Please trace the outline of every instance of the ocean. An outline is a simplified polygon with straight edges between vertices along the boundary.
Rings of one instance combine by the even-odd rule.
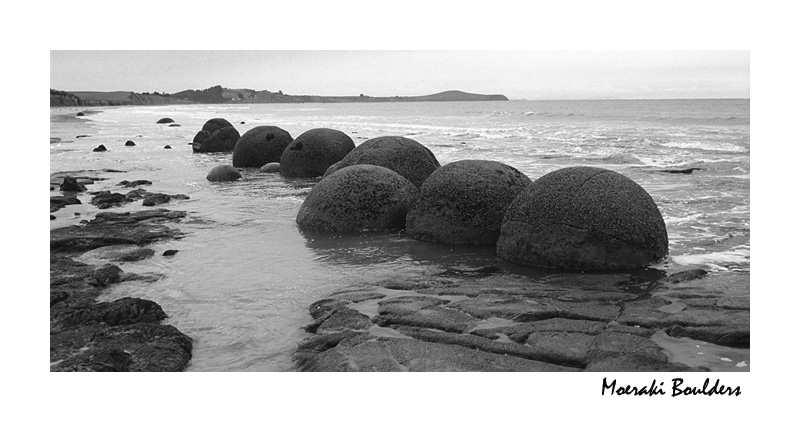
[[[206,120],[217,117],[228,119],[241,134],[256,126],[269,125],[285,128],[295,138],[308,129],[327,127],[348,133],[357,145],[374,137],[391,135],[408,137],[428,146],[442,165],[464,159],[496,160],[511,165],[534,180],[551,171],[570,166],[595,166],[617,171],[637,182],[653,197],[666,222],[670,249],[668,259],[651,268],[671,273],[690,268],[750,275],[750,102],[746,99],[716,100],[635,100],[302,104],[246,104],[73,108],[51,108],[50,172],[114,169],[125,173],[102,173],[106,179],[87,186],[90,190],[130,191],[116,186],[121,180],[152,180],[146,191],[190,196],[189,200],[174,200],[163,207],[189,212],[189,217],[177,227],[187,234],[183,239],[151,245],[157,254],[148,260],[118,264],[127,272],[152,274],[160,278],[156,282],[130,281],[105,290],[100,301],[130,296],[153,300],[163,307],[169,323],[194,339],[193,358],[187,371],[293,371],[291,354],[306,334],[302,327],[310,323],[309,304],[349,285],[394,277],[425,276],[456,266],[497,265],[513,273],[529,271],[498,259],[491,248],[435,245],[410,239],[400,234],[312,237],[299,231],[294,220],[304,198],[318,179],[288,179],[246,168],[240,181],[221,184],[208,182],[205,177],[214,166],[231,163],[231,154],[193,154],[189,143]],[[146,209],[140,202],[101,211],[88,204],[88,200],[52,213],[51,229],[77,223],[102,211],[134,211]],[[90,251],[79,258],[86,263],[105,263]],[[174,118],[179,128],[155,123],[162,117]],[[170,258],[160,255],[167,248],[180,251]],[[96,154],[91,150],[102,143],[109,151]],[[694,169],[690,174],[663,172]],[[136,142],[134,147],[123,146],[129,140]]]

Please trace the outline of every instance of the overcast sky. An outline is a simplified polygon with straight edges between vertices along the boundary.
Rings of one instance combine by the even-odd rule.
[[[203,89],[217,85],[229,88],[248,88],[296,94],[393,96],[422,95],[453,89],[482,94],[504,94],[513,99],[654,98],[750,98],[750,51],[467,51],[460,50],[428,51],[371,50],[361,51],[285,51],[72,51],[50,50],[50,88],[71,91],[95,91],[176,92],[187,89]]]

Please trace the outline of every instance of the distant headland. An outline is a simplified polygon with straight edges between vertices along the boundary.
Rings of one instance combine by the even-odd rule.
[[[130,91],[98,92],[92,91],[61,91],[50,88],[50,107],[77,106],[110,106],[133,105],[190,104],[256,103],[345,103],[368,102],[413,102],[436,101],[509,101],[505,95],[496,94],[492,95],[476,94],[453,90],[422,96],[409,96],[375,97],[362,94],[354,96],[287,95],[282,92],[258,91],[251,89],[229,89],[218,85],[204,90],[186,90],[171,94],[154,92],[137,93]]]

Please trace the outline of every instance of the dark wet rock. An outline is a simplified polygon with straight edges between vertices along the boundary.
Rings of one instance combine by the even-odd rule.
[[[163,147],[165,148],[163,149],[171,149],[173,148],[169,145],[167,145]]]
[[[97,147],[93,149],[93,152],[103,152],[107,151],[107,148],[102,144]]]
[[[315,185],[305,199],[297,215],[296,222],[301,229],[314,231],[335,232],[357,232],[401,229],[405,227],[407,210],[416,198],[417,190],[409,181],[397,173],[386,168],[372,165],[354,165],[338,171],[323,179]]]
[[[161,205],[166,203],[170,201],[170,195],[165,194],[161,193],[153,193],[146,195],[143,199],[142,206],[152,206]]]
[[[531,184],[530,179],[516,169],[500,162],[485,160],[464,160],[447,164],[439,168],[430,175],[422,185],[418,199],[408,213],[406,233],[415,239],[446,244],[479,244],[494,245],[500,233],[501,224],[507,208],[520,192]]]
[[[167,117],[159,119],[156,123],[159,124],[163,124],[174,123],[174,120],[171,118],[165,118]]]
[[[129,202],[132,202],[141,199],[143,199],[145,196],[151,194],[146,191],[146,190],[142,188],[140,188],[132,190],[125,194],[126,198],[128,198]]]
[[[276,162],[272,162],[264,165],[259,168],[259,173],[276,173],[280,171],[280,163]]]
[[[136,146],[135,142],[129,140],[125,142],[125,146]]]
[[[76,138],[85,138],[90,137],[90,135],[77,135]]]
[[[58,331],[77,327],[81,325],[93,323],[102,323],[109,326],[125,325],[141,322],[158,322],[166,318],[166,315],[158,304],[149,300],[127,297],[111,302],[99,302],[87,307],[78,306],[70,308],[65,308],[51,316],[51,329]]]
[[[82,112],[79,112],[75,115],[78,116],[83,116],[86,115]]]
[[[147,185],[152,185],[152,182],[147,180],[142,180],[130,181],[124,180],[120,182],[119,181],[118,185],[126,188],[133,188],[138,186]]]
[[[590,167],[571,167],[552,172],[538,179],[512,202],[505,216],[497,244],[497,255],[514,263],[539,267],[574,270],[607,271],[640,268],[662,259],[668,253],[668,241],[665,223],[657,206],[648,193],[631,179],[613,171]]]
[[[180,371],[186,368],[191,357],[192,345],[191,339],[173,327],[160,324],[167,316],[158,304],[149,300],[128,297],[110,302],[96,302],[103,287],[137,277],[126,277],[117,266],[107,265],[97,268],[51,252],[50,267],[50,371]]]
[[[55,216],[51,214],[50,216],[50,220],[55,220],[56,218]]]
[[[200,131],[205,131],[209,133],[209,134],[213,133],[218,130],[222,129],[226,127],[231,127],[233,126],[230,122],[223,118],[213,118],[204,123]]]
[[[268,163],[275,162],[280,162],[281,156],[285,149],[293,140],[292,136],[286,131],[276,126],[258,126],[247,131],[237,142],[233,151],[232,163],[234,167],[240,167],[259,168]]]
[[[679,169],[671,169],[661,170],[661,172],[676,174],[691,174],[696,170],[702,170],[701,168],[691,167],[693,168]]]
[[[214,132],[210,132],[210,136],[204,138],[200,134],[204,132],[202,130],[194,139],[192,144],[193,152],[198,153],[229,152],[233,151],[240,138],[239,132],[233,126],[226,126]],[[198,143],[198,136],[201,136],[200,141]]]
[[[172,123],[174,124],[170,124],[167,126],[172,127],[181,127],[181,125],[176,123]]]
[[[73,192],[81,192],[87,190],[87,189],[83,184],[78,182],[76,178],[68,176],[65,176],[60,186],[60,191]]]
[[[179,251],[177,250],[171,249],[163,252],[162,256],[172,256],[176,255]]]
[[[317,319],[329,316],[338,311],[345,309],[349,301],[340,299],[329,298],[327,299],[323,299],[316,302],[309,306],[309,312],[314,319]]]
[[[699,269],[696,269],[687,270],[672,274],[665,278],[665,282],[674,283],[678,283],[682,282],[701,278],[708,274],[706,270],[697,268]]]
[[[65,207],[69,205],[75,205],[83,203],[76,197],[74,196],[50,196],[50,212],[53,212],[57,210]]]
[[[329,175],[340,169],[355,165],[366,164],[375,165],[391,169],[407,179],[415,186],[419,188],[428,176],[441,166],[430,150],[418,142],[408,138],[397,136],[386,136],[371,139],[364,142],[351,151],[345,157],[325,173]]]
[[[81,372],[150,372],[183,371],[191,360],[192,340],[172,326],[142,322],[134,324],[110,327],[99,323],[73,330],[67,330],[51,335],[51,361],[50,370],[54,372],[70,371]]]
[[[198,146],[206,139],[208,139],[211,135],[211,133],[207,131],[201,130],[195,135],[192,141],[189,145],[198,145]]]
[[[348,308],[335,312],[323,321],[317,328],[315,332],[319,332],[342,331],[347,329],[352,330],[366,330],[372,325],[370,319],[365,315],[355,310]]]
[[[110,285],[120,283],[122,280],[124,272],[120,267],[112,264],[106,264],[93,271],[92,275],[93,280],[88,281],[89,284],[98,287],[106,287]]]
[[[123,194],[106,190],[107,191],[92,192],[93,197],[89,202],[100,209],[105,209],[117,206],[120,206],[133,201],[130,197]]]
[[[346,134],[336,129],[318,128],[309,130],[303,133],[290,143],[284,150],[279,160],[281,165],[280,170],[282,177],[314,177],[323,176],[328,168],[342,159],[355,148],[355,142]]]
[[[225,182],[234,181],[242,177],[240,172],[234,167],[230,165],[219,165],[211,170],[206,177],[208,181],[215,182]]]
[[[71,226],[50,230],[50,253],[63,252],[81,252],[109,245],[135,245],[142,246],[160,240],[176,239],[182,237],[183,233],[179,230],[165,226],[161,223],[178,221],[186,217],[186,212],[161,209],[156,209],[147,211],[119,213],[103,212],[96,214],[95,219],[82,226]]]

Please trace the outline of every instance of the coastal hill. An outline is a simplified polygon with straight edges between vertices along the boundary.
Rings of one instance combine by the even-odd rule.
[[[187,104],[257,103],[319,103],[394,102],[451,101],[509,101],[506,96],[497,94],[493,95],[476,94],[453,90],[422,96],[412,96],[374,97],[365,95],[349,96],[286,95],[282,92],[258,91],[251,89],[234,89],[224,88],[218,85],[204,90],[186,90],[171,94],[154,92],[137,93],[129,91],[100,92],[88,91],[60,91],[50,88],[50,107],[63,106],[107,106],[130,105]]]

